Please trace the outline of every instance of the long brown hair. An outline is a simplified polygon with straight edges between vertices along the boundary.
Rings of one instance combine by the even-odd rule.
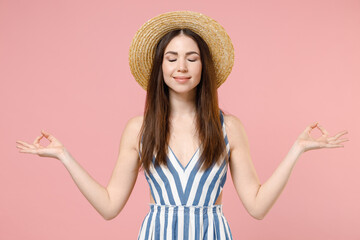
[[[202,152],[200,157],[199,166],[203,163],[203,169],[206,169],[216,162],[219,162],[225,151],[225,144],[220,119],[220,110],[218,104],[218,98],[214,65],[209,48],[205,41],[199,35],[188,29],[179,29],[170,32],[163,37],[157,45],[150,77],[147,92],[144,113],[144,118],[140,133],[142,144],[142,149],[139,141],[139,149],[141,149],[141,158],[142,166],[148,173],[152,160],[156,166],[163,164],[167,166],[167,152],[170,133],[169,132],[169,117],[171,112],[168,87],[164,82],[162,64],[165,48],[174,37],[183,34],[192,38],[198,45],[200,52],[202,67],[201,79],[196,90],[196,129],[199,139],[202,144]],[[154,152],[156,157],[153,160]]]

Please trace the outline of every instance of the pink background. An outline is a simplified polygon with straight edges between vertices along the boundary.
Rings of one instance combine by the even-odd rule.
[[[283,193],[264,220],[258,221],[247,214],[236,193],[229,174],[224,191],[223,208],[235,239],[360,239],[359,217],[360,211],[359,149],[360,31],[360,0],[289,1],[285,0],[233,1],[159,1],[62,1],[36,0],[30,1],[0,0],[0,170],[0,239],[136,239],[140,225],[148,210],[149,190],[142,171],[127,205],[119,216],[111,221],[105,221],[86,200],[77,188],[67,171],[58,160],[18,153],[15,140],[31,142],[39,135],[41,129],[47,130],[60,140],[87,171],[103,185],[107,185],[116,161],[121,134],[129,118],[143,113],[145,92],[133,79],[128,64],[128,48],[137,29],[147,20],[161,13],[176,10],[190,10],[204,13],[222,24],[232,39],[235,50],[235,66],[227,81],[219,89],[220,104],[223,109],[241,119],[248,135],[253,161],[261,181],[265,182],[285,156],[300,133],[312,122],[318,121],[332,134],[347,129],[349,133],[345,148],[316,150],[304,153],[300,158]]]

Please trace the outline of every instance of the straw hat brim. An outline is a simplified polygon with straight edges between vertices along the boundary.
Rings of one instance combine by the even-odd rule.
[[[230,38],[223,27],[217,22],[211,18],[200,13],[189,11],[175,11],[173,12],[164,13],[147,21],[136,33],[132,41],[129,52],[129,63],[131,72],[136,80],[143,89],[147,90],[147,87],[155,54],[156,46],[160,39],[169,32],[176,29],[188,28],[203,38],[208,45],[214,62],[217,84],[217,88],[226,80],[232,69],[234,62],[234,49]]]

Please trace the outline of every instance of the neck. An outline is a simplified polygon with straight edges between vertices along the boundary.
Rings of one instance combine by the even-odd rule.
[[[170,91],[169,93],[169,97],[171,110],[171,118],[177,118],[183,116],[195,116],[196,108],[195,102],[196,94],[196,90],[194,89],[195,90],[187,93],[178,93]]]

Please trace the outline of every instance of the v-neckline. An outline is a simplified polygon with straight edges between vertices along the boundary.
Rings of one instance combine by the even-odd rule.
[[[195,152],[188,162],[185,167],[183,165],[179,160],[172,149],[171,148],[169,144],[168,147],[174,156],[178,163],[185,172],[186,169],[192,161],[194,157],[199,150],[201,145],[197,148]]]

